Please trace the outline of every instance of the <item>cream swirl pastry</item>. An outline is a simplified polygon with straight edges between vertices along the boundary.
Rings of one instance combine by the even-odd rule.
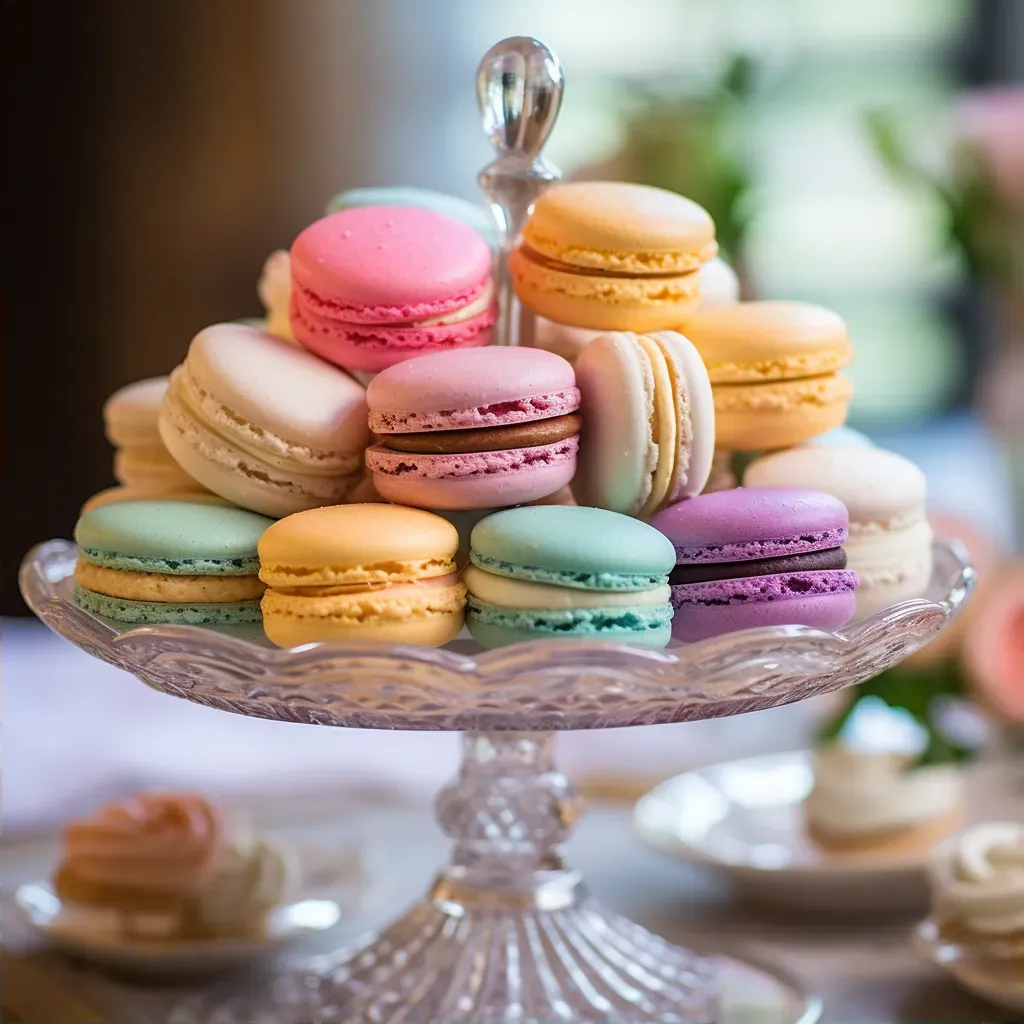
[[[955,922],[981,937],[996,938],[1019,937],[1024,944],[1024,823],[992,822],[970,828],[954,841],[936,850],[932,857],[930,874],[934,912],[940,920]]]
[[[871,845],[877,841],[893,839],[919,839],[923,843],[931,843],[935,827],[943,831],[950,826],[962,798],[962,780],[958,769],[951,765],[910,767],[910,758],[904,754],[857,751],[838,744],[818,750],[815,761],[814,786],[804,805],[811,834],[825,845]]]
[[[73,823],[64,832],[63,875],[87,889],[164,894],[171,898],[199,891],[214,872],[226,845],[225,822],[220,811],[202,797],[182,794],[144,794],[103,808],[91,819]]]
[[[70,824],[65,830],[63,854],[53,884],[63,903],[62,917],[64,926],[130,937],[178,939],[258,932],[267,913],[290,893],[298,873],[290,852],[259,839],[245,821],[230,819],[221,809],[197,794],[151,793],[102,807],[93,817]]]

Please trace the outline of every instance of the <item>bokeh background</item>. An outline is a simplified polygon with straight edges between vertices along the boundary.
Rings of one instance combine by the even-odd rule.
[[[1021,276],[1024,237],[1024,3],[1014,0],[515,0],[177,0],[172,3],[94,0],[73,4],[4,5],[6,218],[4,433],[3,613],[25,614],[14,580],[22,554],[40,539],[70,535],[81,501],[111,482],[111,452],[102,434],[101,402],[116,386],[173,368],[198,330],[212,322],[261,314],[255,285],[266,255],[291,241],[343,187],[406,183],[475,198],[477,172],[491,158],[479,122],[473,85],[477,60],[500,37],[528,32],[556,50],[567,72],[567,92],[549,155],[568,175],[624,177],[678,189],[709,206],[748,296],[807,299],[833,307],[848,320],[856,350],[852,424],[925,468],[935,510],[957,513],[1004,553],[1019,541],[1024,471],[1024,321]],[[59,816],[97,788],[118,793],[171,778],[190,785],[263,786],[270,774],[323,778],[324,764],[344,749],[335,774],[350,780],[372,747],[382,771],[400,773],[441,737],[331,735],[239,719],[161,698],[27,623],[9,623],[4,656],[11,743],[4,795],[22,821]],[[746,735],[745,750],[785,740],[777,717],[760,716],[674,733],[689,762],[715,756],[719,737]],[[601,737],[603,762],[641,764],[644,751],[623,734]],[[430,786],[452,766],[440,758],[421,781]]]

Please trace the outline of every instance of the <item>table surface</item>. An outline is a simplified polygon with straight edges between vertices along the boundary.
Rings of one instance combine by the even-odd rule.
[[[677,943],[692,943],[785,968],[824,997],[826,1022],[975,1022],[1005,1019],[1005,1014],[967,995],[908,946],[909,921],[868,924],[767,916],[738,904],[715,875],[667,860],[646,849],[633,834],[628,807],[595,804],[569,845],[569,857],[585,874],[596,897]],[[361,839],[371,881],[360,911],[328,936],[319,938],[312,948],[329,948],[387,920],[421,895],[435,869],[445,859],[445,842],[425,805],[413,803],[357,800],[341,795],[327,801],[322,795],[313,800],[263,802],[252,814],[257,823],[318,852]],[[131,987],[70,963],[40,948],[15,913],[5,916],[4,1007],[9,1019],[23,1021],[128,1024],[156,1021],[175,996],[165,989]],[[37,833],[6,840],[0,854],[0,870],[8,902],[14,884],[47,876],[56,851],[53,834]]]

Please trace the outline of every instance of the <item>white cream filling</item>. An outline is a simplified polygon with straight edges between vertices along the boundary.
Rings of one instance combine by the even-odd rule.
[[[591,591],[509,578],[489,573],[473,564],[464,570],[463,580],[469,592],[482,602],[508,608],[534,610],[573,610],[577,609],[645,607],[662,605],[670,603],[670,586],[664,585],[641,591]]]
[[[480,296],[468,305],[451,313],[421,321],[416,325],[425,327],[455,324],[469,320],[485,312],[494,301],[495,287],[493,280],[489,278]]]

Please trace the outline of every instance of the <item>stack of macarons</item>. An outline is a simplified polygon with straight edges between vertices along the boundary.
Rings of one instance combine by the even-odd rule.
[[[665,190],[611,181],[555,185],[540,197],[508,262],[511,279],[541,347],[491,346],[497,310],[491,260],[499,240],[481,207],[417,189],[354,189],[334,197],[325,214],[267,262],[258,288],[267,313],[264,322],[219,324],[199,332],[172,377],[140,383],[111,397],[106,412],[122,487],[103,501],[145,496],[219,502],[223,520],[186,513],[207,553],[189,555],[169,533],[168,501],[135,503],[129,520],[111,525],[82,516],[78,601],[84,608],[127,621],[234,622],[263,616],[267,636],[281,645],[356,637],[441,645],[457,634],[467,616],[471,633],[488,646],[537,637],[603,637],[656,646],[666,643],[674,616],[676,638],[689,640],[755,624],[790,623],[835,628],[852,615],[857,569],[864,575],[858,614],[921,591],[930,569],[930,539],[921,528],[924,483],[878,467],[897,502],[860,501],[882,453],[867,446],[842,486],[822,463],[851,443],[842,431],[851,389],[840,372],[852,357],[845,325],[834,313],[805,303],[739,302],[736,277],[717,255],[714,223],[699,205]],[[914,554],[913,567],[881,565],[898,543]],[[241,522],[249,529],[238,566],[219,552],[237,549]],[[736,488],[739,463],[773,449],[747,470],[746,489]],[[850,569],[843,548],[846,501],[851,506]],[[86,543],[99,530],[113,530],[117,544]]]
[[[168,387],[168,377],[162,376],[141,380],[118,389],[106,400],[103,410],[106,437],[115,448],[114,473],[119,485],[100,492],[89,499],[84,506],[86,510],[112,502],[160,497],[187,500],[217,499],[182,468],[165,447],[158,430],[159,410]]]

